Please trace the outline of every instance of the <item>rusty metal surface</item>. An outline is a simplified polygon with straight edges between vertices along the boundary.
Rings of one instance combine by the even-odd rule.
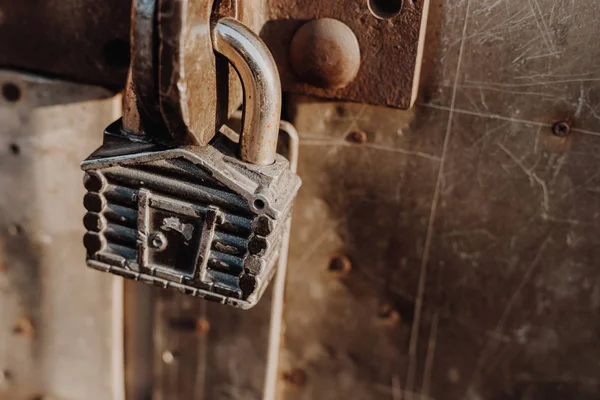
[[[144,135],[169,136],[160,109],[159,96],[158,63],[159,57],[157,17],[157,0],[141,0],[133,2],[131,12],[131,53],[130,70],[125,87],[123,111],[123,129],[133,135]]]
[[[360,46],[354,33],[348,26],[337,20],[329,18],[323,18],[308,22],[301,27],[295,34],[290,44],[289,53],[291,67],[296,75],[304,81],[322,88],[343,88],[355,79],[361,65]]]
[[[260,303],[255,308],[246,311],[221,307],[213,303],[199,302],[175,293],[162,293],[155,309],[155,370],[153,399],[159,400],[210,399],[260,399],[262,395],[268,343],[270,301],[272,290],[268,289]]]
[[[242,99],[242,88],[238,77],[233,68],[223,59],[214,55],[211,31],[211,14],[213,10],[213,1],[163,0],[140,0],[134,2],[132,13],[132,58],[130,82],[126,86],[124,110],[124,128],[133,134],[153,136],[157,141],[206,145],[218,129],[239,106]],[[217,2],[216,15],[238,15],[237,1]]]
[[[36,71],[46,75],[61,77],[75,81],[112,87],[122,87],[127,73],[128,57],[130,1],[124,0],[91,1],[71,0],[26,0],[20,1],[0,0],[0,67],[30,71]]]
[[[308,95],[402,108],[408,108],[412,103],[414,77],[418,83],[418,75],[415,70],[419,63],[419,35],[421,28],[421,18],[428,6],[429,0],[403,1],[401,10],[390,19],[380,20],[371,12],[367,1],[344,0],[340,1],[311,0],[307,1],[285,0],[268,0],[266,5],[267,11],[266,23],[261,30],[261,35],[273,53],[279,67],[284,90]],[[294,73],[290,58],[290,44],[296,31],[306,22],[317,18],[333,18],[342,22],[352,29],[356,36],[360,45],[361,61],[360,69],[355,79],[344,88],[321,88],[299,80]],[[387,3],[380,0],[376,3]]]
[[[594,40],[599,9],[592,0],[567,5],[545,0],[517,4],[509,1],[465,0],[450,2],[435,0],[431,4],[421,94],[414,111],[397,111],[358,104],[324,103],[304,98],[291,98],[291,112],[302,137],[300,171],[305,183],[295,210],[285,316],[280,393],[280,399],[388,399],[509,400],[596,399],[599,394],[598,315],[600,280],[597,269],[598,197],[598,78],[596,65],[600,55]],[[173,299],[155,322],[163,334],[156,351],[160,382],[155,393],[190,398],[259,399],[265,362],[267,301],[249,314],[229,315],[216,308],[208,313],[211,339],[201,363],[194,352],[185,352],[178,368],[194,363],[212,375],[183,394],[181,377],[159,357],[164,350],[185,348],[181,333],[167,322],[175,309],[196,316],[204,312]],[[571,125],[571,136],[555,137],[552,125],[562,118]]]
[[[184,143],[199,144],[206,144],[217,130],[217,79],[215,71],[215,57],[212,50],[210,19],[213,1],[175,0],[158,0],[158,37],[160,48],[157,60],[159,81],[160,107],[169,130],[176,140]]]
[[[389,19],[379,19],[372,12],[367,1],[301,1],[293,0],[243,1],[223,0],[218,3],[217,15],[238,15],[239,20],[259,32],[274,53],[284,81],[284,89],[303,94],[405,108],[411,104],[415,71],[418,64],[421,19],[428,0],[404,1],[400,12]],[[33,0],[20,1],[0,0],[0,67],[34,71],[47,75],[119,89],[125,86],[129,56],[131,1],[66,1],[50,0],[40,3]],[[180,121],[171,128],[191,141],[207,142],[208,123],[194,123],[195,116],[202,115],[197,121],[207,121],[219,112],[213,126],[220,126],[240,104],[241,88],[234,70],[226,68],[222,60],[215,60],[222,70],[217,77],[210,73],[216,62],[210,51],[208,20],[213,1],[178,1],[138,0],[138,10],[151,10],[157,2],[162,4],[159,35],[152,34],[150,13],[133,25],[137,45],[133,56],[134,72],[147,78],[156,74],[148,63],[140,62],[140,53],[154,58],[150,46],[156,36],[162,37],[164,47],[154,55],[172,68],[161,73],[160,90],[169,95],[162,109],[175,121]],[[349,26],[358,37],[362,58],[358,76],[344,89],[321,89],[301,81],[292,71],[289,58],[289,46],[295,32],[306,21],[323,17],[335,18]],[[135,87],[142,99],[152,100],[151,84]],[[229,82],[232,94],[217,93],[218,82]],[[153,108],[138,100],[138,105],[154,116]],[[177,82],[185,87],[183,94],[177,91]],[[198,99],[193,93],[205,93]],[[176,10],[189,12],[186,17]],[[197,21],[205,21],[204,29]],[[385,0],[370,0],[376,4]],[[223,99],[217,102],[217,94]]]
[[[102,128],[117,115],[119,108],[118,100],[109,97],[112,93],[103,89],[2,71],[0,75],[0,85],[3,89],[0,106],[0,248],[0,399],[27,400],[35,398],[119,400],[121,368],[117,358],[123,342],[112,334],[122,329],[113,312],[120,300],[115,294],[115,279],[87,270],[81,260],[86,256],[80,242],[84,232],[80,222],[85,212],[80,200],[84,190],[81,186],[82,173],[78,171],[79,160],[101,143]]]
[[[563,2],[540,0],[517,3],[511,1],[464,0],[456,2],[433,1],[421,98],[411,113],[373,107],[298,100],[293,117],[301,136],[300,173],[306,183],[297,202],[289,272],[281,399],[428,399],[507,400],[596,399],[600,394],[599,337],[600,277],[598,176],[600,135],[597,65],[600,51],[595,41],[600,10],[595,1]],[[563,119],[571,126],[570,135],[556,136],[553,124]],[[352,264],[334,262],[340,254]]]

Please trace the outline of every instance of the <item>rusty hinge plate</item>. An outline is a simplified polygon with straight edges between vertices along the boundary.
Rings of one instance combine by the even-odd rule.
[[[420,67],[425,38],[425,30],[429,5],[429,0],[301,0],[268,0],[268,14],[267,21],[261,31],[261,35],[273,53],[279,67],[284,90],[326,98],[367,103],[405,109],[410,107],[415,101],[420,75]],[[324,40],[328,41],[333,50],[344,54],[333,54],[313,55],[325,60],[315,68],[324,67],[324,75],[336,86],[332,75],[344,75],[354,68],[355,60],[351,35],[329,22],[328,27],[302,28],[307,22],[325,18],[334,19],[346,25],[355,36],[360,49],[360,60],[356,76],[343,87],[327,87],[327,83],[319,82],[319,75],[304,80],[299,78],[306,66],[300,64],[303,59],[305,64],[308,60],[300,54],[293,54],[292,43],[295,35],[303,29],[317,31],[312,38],[309,32],[307,46],[322,46],[318,36],[325,36]],[[336,61],[341,58],[352,65],[341,65]],[[339,36],[332,41],[331,36]]]

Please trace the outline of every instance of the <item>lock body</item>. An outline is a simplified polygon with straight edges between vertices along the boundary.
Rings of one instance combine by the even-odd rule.
[[[88,212],[84,219],[87,232],[84,238],[88,265],[95,269],[166,288],[173,288],[187,294],[242,308],[249,308],[256,304],[273,276],[282,236],[290,216],[293,200],[300,186],[300,179],[290,171],[289,161],[277,154],[274,163],[267,166],[252,165],[237,159],[238,144],[219,134],[208,147],[192,146],[168,148],[149,142],[134,141],[121,133],[121,121],[110,126],[105,133],[105,144],[81,164],[85,172],[84,184],[88,191],[83,201]]]

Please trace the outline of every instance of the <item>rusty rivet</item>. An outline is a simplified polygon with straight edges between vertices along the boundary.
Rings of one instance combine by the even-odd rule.
[[[19,335],[31,338],[35,335],[35,330],[32,322],[29,317],[21,317],[15,324],[13,327],[13,333]]]
[[[167,350],[162,353],[162,359],[164,363],[168,365],[172,364],[175,360],[177,355],[172,352]]]
[[[12,379],[13,376],[12,375],[11,371],[7,370],[0,370],[0,388],[8,386],[8,385]]]
[[[360,47],[354,32],[342,22],[331,18],[325,18],[306,22],[295,34],[291,43],[289,56],[293,70],[300,79],[309,84],[326,89],[334,89],[343,88],[353,81],[359,71],[361,62]]]
[[[385,303],[380,306],[378,313],[378,316],[382,321],[390,323],[396,323],[400,322],[401,318],[400,314],[390,303]]]
[[[305,371],[298,368],[294,368],[287,371],[284,371],[282,375],[283,380],[288,383],[298,387],[301,387],[305,385],[307,380],[307,376]]]
[[[368,138],[367,134],[363,131],[350,131],[346,136],[346,141],[357,144],[362,144],[366,143]]]
[[[332,258],[329,264],[328,269],[329,272],[336,277],[342,277],[348,275],[352,269],[352,262],[347,256],[343,255],[339,255]]]
[[[204,319],[200,319],[197,321],[196,328],[196,332],[201,333],[199,334],[205,335],[209,333],[210,329],[210,324],[208,320]]]
[[[561,137],[565,137],[570,135],[571,131],[571,125],[566,121],[559,121],[555,123],[554,123],[552,127],[552,131],[555,136]]]
[[[13,225],[14,226],[9,227],[8,231],[11,236],[22,236],[24,233],[24,229],[21,225],[17,224]]]
[[[346,108],[344,106],[340,105],[339,105],[335,107],[335,111],[338,117],[342,117],[342,118],[346,116],[347,112]]]

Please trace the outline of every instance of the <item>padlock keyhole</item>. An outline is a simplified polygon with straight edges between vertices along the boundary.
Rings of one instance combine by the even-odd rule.
[[[264,201],[260,199],[256,199],[254,202],[254,206],[257,210],[261,210],[265,208],[265,203]]]

